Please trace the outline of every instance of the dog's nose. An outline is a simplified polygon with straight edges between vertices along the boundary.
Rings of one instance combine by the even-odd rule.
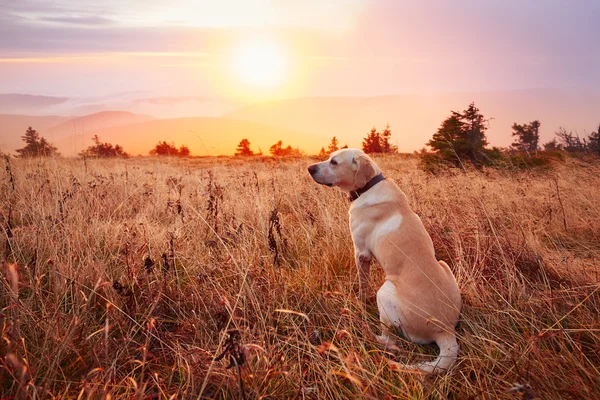
[[[318,168],[317,165],[312,165],[308,167],[308,172],[312,175],[316,172]]]

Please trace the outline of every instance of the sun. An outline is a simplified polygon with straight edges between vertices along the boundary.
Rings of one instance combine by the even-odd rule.
[[[280,85],[284,80],[286,73],[286,58],[282,49],[274,42],[266,40],[253,40],[253,41],[241,43],[234,53],[232,66],[235,74],[242,82],[248,85],[261,88],[271,88]]]

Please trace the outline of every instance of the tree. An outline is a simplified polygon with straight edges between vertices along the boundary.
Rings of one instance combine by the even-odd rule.
[[[391,137],[391,131],[390,126],[388,123],[385,130],[381,133],[381,142],[382,152],[385,153],[393,153],[397,152],[397,146],[393,145],[390,143]]]
[[[250,149],[250,143],[248,139],[244,138],[240,142],[237,147],[235,154],[235,156],[253,156],[254,152]]]
[[[25,142],[26,146],[20,149],[16,150],[20,157],[39,157],[37,156],[45,157],[50,156],[59,155],[56,147],[50,143],[43,137],[40,136],[39,133],[30,126],[26,131],[25,135],[20,138]]]
[[[386,153],[397,152],[397,146],[392,145],[390,141],[391,139],[391,130],[389,124],[388,124],[383,132],[378,132],[374,126],[367,136],[367,137],[363,139],[362,148],[365,153]],[[343,147],[347,149],[347,146]]]
[[[527,124],[519,125],[521,124],[514,123],[512,127],[513,130],[512,135],[517,137],[516,141],[511,145],[514,149],[519,151],[530,152],[537,151],[539,147],[539,134],[540,122],[538,119]]]
[[[373,127],[367,136],[363,141],[362,146],[362,150],[366,153],[382,153],[381,133],[377,132],[375,127]]]
[[[165,140],[157,144],[154,149],[150,150],[150,155],[167,156],[183,157],[187,157],[191,154],[189,149],[186,145],[182,145],[178,150],[173,143],[168,144]]]
[[[474,103],[471,103],[468,108],[461,113],[460,112],[452,111],[450,116],[444,121],[427,145],[431,147],[436,154],[440,156],[443,160],[450,161],[456,166],[460,166],[463,160],[468,159],[477,167],[479,167],[488,160],[485,147],[488,143],[485,134],[487,127],[486,125],[489,120],[484,117]]]
[[[590,150],[600,156],[600,123],[596,131],[591,133],[588,137]]]
[[[190,152],[189,148],[185,145],[181,145],[179,149],[179,153],[178,156],[181,157],[188,157],[190,156]]]
[[[120,145],[113,145],[109,143],[102,143],[96,134],[92,139],[94,145],[90,146],[85,150],[80,153],[81,156],[86,157],[127,157],[129,156]]]
[[[585,138],[582,140],[579,136],[577,132],[573,133],[573,131],[568,131],[563,127],[559,127],[558,131],[554,132],[556,137],[562,145],[563,149],[568,152],[582,152],[586,150],[588,146],[587,142]]]
[[[336,137],[334,136],[328,148],[329,153],[331,153],[336,151],[339,149],[338,146],[339,143]]]
[[[269,150],[272,156],[290,156],[295,155],[293,156],[301,155],[302,153],[298,148],[294,149],[289,144],[287,147],[283,147],[283,144],[281,140],[275,144],[271,146]]]
[[[326,152],[324,147],[322,147],[318,155],[320,157],[326,158],[328,155],[328,153]]]
[[[475,166],[479,166],[481,160],[483,155],[483,150],[488,143],[485,134],[487,128],[486,124],[490,120],[486,120],[474,103],[474,102],[469,105],[468,109],[464,111],[462,115],[466,125],[467,131],[467,154]]]
[[[562,150],[562,144],[558,143],[558,142],[555,137],[552,140],[544,144],[543,145],[545,151],[553,151]]]

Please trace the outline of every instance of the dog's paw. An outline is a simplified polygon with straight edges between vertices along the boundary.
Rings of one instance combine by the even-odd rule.
[[[384,334],[376,336],[376,338],[377,342],[384,346],[385,350],[390,350],[397,349],[397,346],[395,345],[395,341],[389,336]]]

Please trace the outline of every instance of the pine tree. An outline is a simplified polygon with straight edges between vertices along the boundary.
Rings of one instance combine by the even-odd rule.
[[[465,140],[462,138],[465,125],[462,120],[461,114],[453,111],[451,116],[442,122],[443,123],[427,144],[444,159],[452,161],[456,166],[460,166],[460,157],[463,156],[463,149],[465,146]]]
[[[20,157],[52,156],[59,154],[56,147],[49,143],[45,138],[40,136],[38,132],[31,127],[28,127],[24,136],[21,137],[26,144],[26,146],[20,149],[16,150]]]
[[[512,135],[517,137],[516,141],[511,145],[514,149],[521,151],[530,152],[539,150],[539,129],[541,124],[539,120],[535,120],[527,124],[519,125],[521,124],[514,123],[512,127],[513,131]]]
[[[253,156],[254,152],[250,149],[250,143],[248,139],[244,138],[240,142],[237,147],[235,154],[237,156]]]
[[[558,142],[555,137],[552,140],[544,144],[543,145],[545,151],[551,151],[562,150],[562,144],[558,143]]]
[[[480,167],[487,159],[485,152],[485,147],[488,143],[485,135],[487,120],[480,112],[473,102],[463,113],[452,111],[450,116],[445,120],[429,142],[428,145],[440,156],[445,160],[450,161],[459,167],[465,159],[470,160],[476,167]]]
[[[329,153],[331,153],[338,150],[339,149],[338,146],[339,143],[336,137],[334,136],[328,148]]]
[[[488,122],[480,112],[473,102],[469,105],[468,109],[463,112],[463,117],[466,127],[467,146],[466,151],[468,156],[476,167],[480,166],[482,153],[483,148],[488,144],[485,134],[487,128],[486,123]]]
[[[290,144],[286,147],[283,147],[283,144],[281,140],[275,144],[271,146],[269,150],[272,156],[298,156],[303,154],[303,153],[299,148],[293,149]]]
[[[600,123],[599,125],[596,132],[592,132],[588,137],[590,150],[600,156]]]
[[[382,146],[381,133],[377,132],[375,127],[373,127],[367,137],[363,141],[362,148],[365,153],[382,153]]]
[[[388,123],[385,130],[381,133],[381,142],[382,152],[385,153],[396,153],[397,151],[397,146],[394,145],[390,143],[391,137],[391,131],[390,126]]]
[[[587,141],[585,138],[582,140],[577,132],[573,133],[573,131],[567,131],[564,127],[560,127],[555,133],[555,135],[563,146],[562,147],[565,151],[570,152],[582,152],[586,150],[588,146]]]

